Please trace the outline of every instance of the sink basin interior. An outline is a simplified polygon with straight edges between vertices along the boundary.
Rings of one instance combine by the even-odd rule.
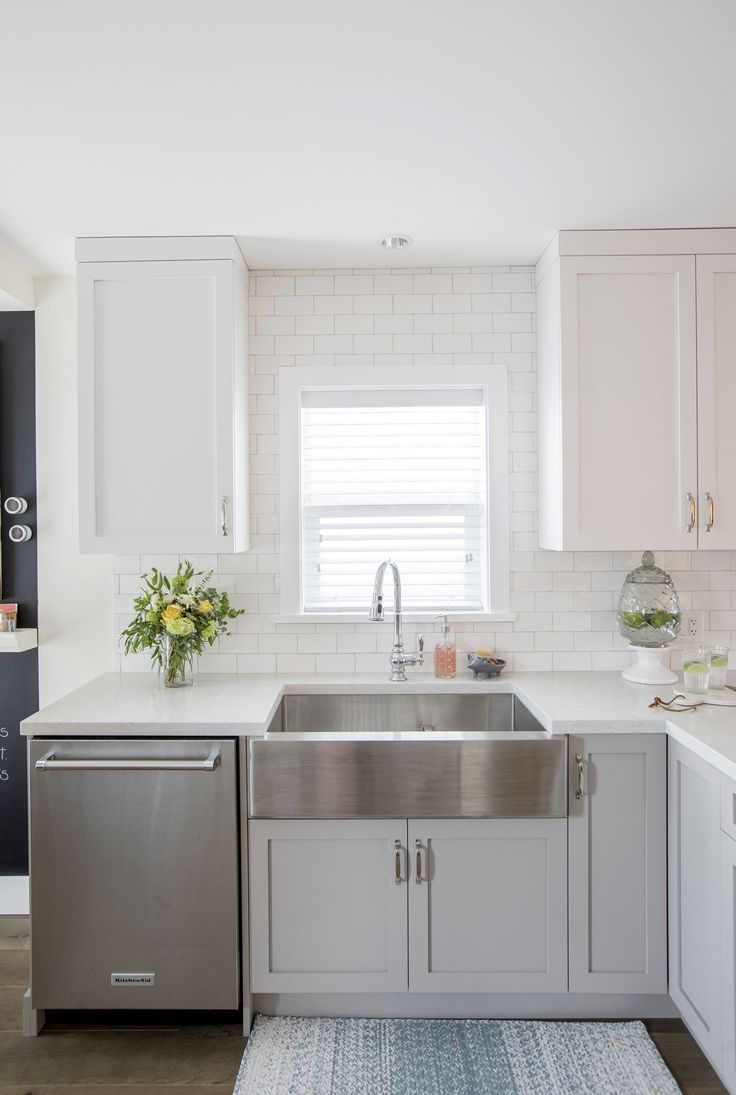
[[[425,731],[430,733],[454,731],[477,732],[543,731],[543,727],[513,695],[506,693],[436,693],[428,694],[289,694],[284,697],[268,729],[268,733],[355,733]]]

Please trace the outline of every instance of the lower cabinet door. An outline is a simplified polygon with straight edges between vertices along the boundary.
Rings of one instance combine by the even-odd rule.
[[[665,734],[647,735],[611,734],[569,738],[569,914],[570,992],[590,993],[667,994],[666,743]]]
[[[721,949],[720,774],[690,750],[670,739],[668,761],[669,972],[670,995],[696,1040],[717,1070],[722,1067]]]
[[[362,992],[398,992],[407,991],[407,822],[403,820],[254,820],[249,823],[250,877],[251,991],[265,993]]]
[[[421,992],[564,992],[567,988],[567,921],[566,862],[567,824],[565,819],[517,819],[513,820],[417,820],[409,822],[410,877],[409,882],[410,991]]]
[[[722,1015],[723,1029],[722,1046],[723,1050],[722,1065],[723,1078],[730,1091],[736,1091],[736,877],[736,840],[721,832],[722,955],[721,969],[722,983]]]

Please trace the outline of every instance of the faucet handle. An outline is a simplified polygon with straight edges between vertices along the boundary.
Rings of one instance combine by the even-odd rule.
[[[419,659],[421,665],[423,659],[424,643],[424,638],[422,634],[420,634],[417,639],[418,643]]]

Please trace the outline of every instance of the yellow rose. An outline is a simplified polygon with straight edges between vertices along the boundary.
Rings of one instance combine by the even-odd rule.
[[[169,604],[164,610],[162,614],[162,620],[164,624],[177,619],[182,615],[180,607],[174,604]]]
[[[211,613],[212,609],[211,603],[208,599],[204,599],[199,601],[199,603],[197,611],[201,614],[206,615]]]

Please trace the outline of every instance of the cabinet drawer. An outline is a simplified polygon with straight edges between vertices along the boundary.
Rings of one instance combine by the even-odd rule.
[[[724,775],[721,775],[721,830],[736,841],[736,781],[732,780]]]

